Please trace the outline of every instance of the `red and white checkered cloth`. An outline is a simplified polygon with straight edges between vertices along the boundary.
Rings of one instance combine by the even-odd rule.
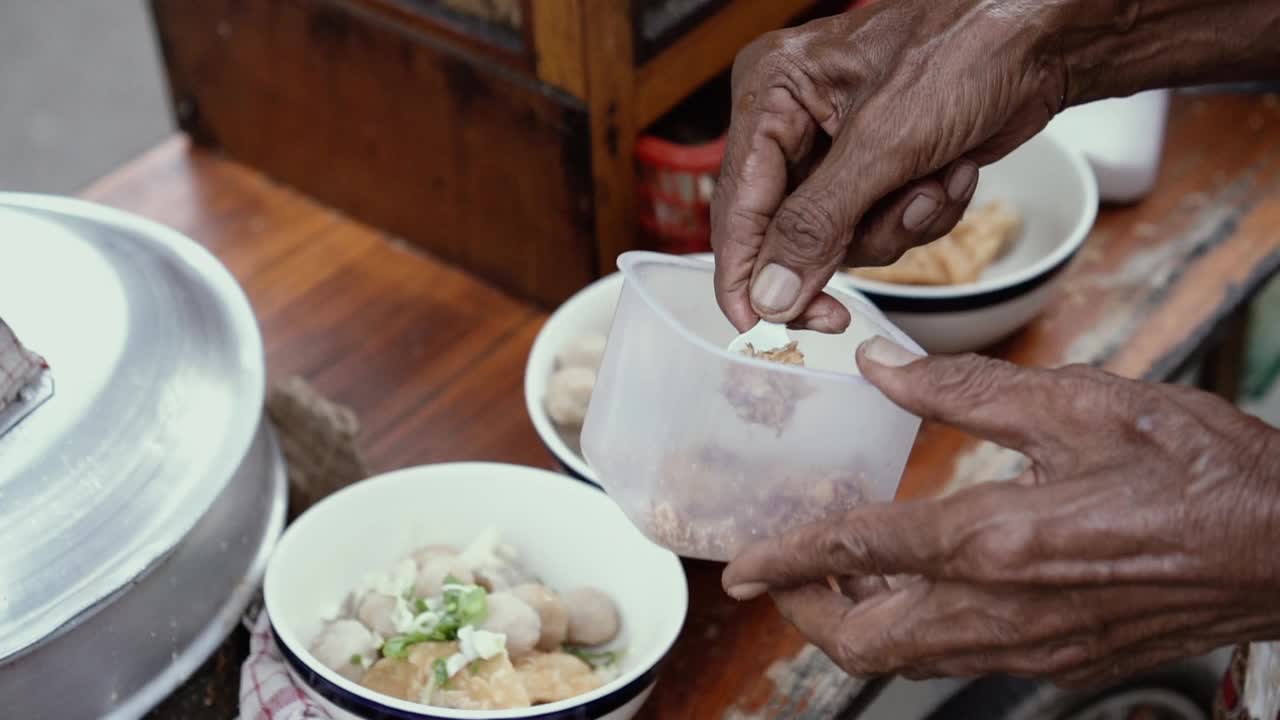
[[[20,343],[13,332],[4,321],[0,318],[0,410],[16,398],[19,392],[33,381],[47,365],[43,358],[27,349]]]
[[[276,645],[266,612],[262,609],[255,620],[246,619],[246,625],[251,632],[249,656],[243,665],[241,673],[240,720],[333,720],[327,712],[308,698],[289,673],[284,659]]]

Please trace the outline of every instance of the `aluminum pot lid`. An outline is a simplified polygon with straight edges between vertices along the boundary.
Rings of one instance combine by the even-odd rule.
[[[16,655],[69,624],[89,617],[166,557],[207,511],[243,459],[262,414],[265,378],[262,339],[246,297],[226,269],[205,249],[177,232],[131,215],[83,201],[48,196],[0,193],[0,313],[22,342],[47,360],[53,393],[0,436],[0,603],[0,660]]]

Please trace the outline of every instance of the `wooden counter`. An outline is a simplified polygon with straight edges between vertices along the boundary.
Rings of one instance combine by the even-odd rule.
[[[551,467],[523,408],[522,373],[527,354],[544,317],[543,313],[443,263],[400,244],[226,159],[175,138],[92,186],[84,196],[153,218],[188,234],[214,251],[244,285],[262,325],[271,377],[301,374],[332,398],[353,407],[363,421],[365,445],[378,470],[451,460],[482,459]],[[1048,366],[1093,361],[1130,376],[1164,380],[1217,338],[1261,283],[1280,267],[1280,116],[1273,98],[1178,98],[1156,194],[1136,207],[1105,210],[1052,307],[1033,325],[992,352],[1022,363]],[[692,610],[661,684],[644,712],[646,718],[790,717],[831,717],[857,684],[837,674],[782,621],[767,600],[743,604],[730,601],[719,589],[719,565],[689,562]],[[915,497],[1005,475],[1014,461],[1005,453],[934,426],[922,432],[901,492]],[[233,639],[156,716],[225,718],[234,715],[243,639]]]
[[[373,226],[392,233],[518,295],[553,307],[586,282],[612,271],[618,253],[638,246],[635,149],[637,136],[708,81],[727,70],[740,48],[756,37],[806,15],[838,12],[849,6],[845,0],[484,0],[293,0],[289,2],[150,0],[178,126],[202,147],[215,148]]]

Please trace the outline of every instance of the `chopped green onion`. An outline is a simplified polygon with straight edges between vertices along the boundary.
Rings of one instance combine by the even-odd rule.
[[[410,646],[432,640],[431,636],[421,633],[412,633],[410,634],[395,636],[385,641],[382,647],[382,653],[384,657],[399,658],[403,658],[408,655]]]
[[[585,648],[572,646],[564,646],[563,651],[577,657],[595,669],[606,668],[615,665],[620,658],[621,654],[619,651],[593,651]]]
[[[384,656],[404,658],[407,654],[409,646],[423,642],[444,642],[457,640],[458,630],[467,625],[479,625],[487,616],[486,593],[482,587],[473,586],[456,586],[445,591],[439,607],[436,611],[438,619],[433,627],[427,632],[416,632],[392,637],[384,643],[382,652]],[[416,604],[420,612],[428,611],[427,600],[419,599]]]
[[[432,664],[434,684],[438,687],[447,689],[449,680],[446,660],[442,658],[436,658]]]
[[[353,654],[350,658],[350,663],[353,665],[360,666],[362,667],[364,663],[364,657],[360,654]]]
[[[458,603],[459,626],[480,624],[487,615],[487,603],[485,591],[477,586],[473,586],[459,592]]]

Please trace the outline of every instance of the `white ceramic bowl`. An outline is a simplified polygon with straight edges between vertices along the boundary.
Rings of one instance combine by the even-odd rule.
[[[687,611],[687,584],[678,558],[647,541],[605,493],[550,472],[503,464],[461,463],[410,468],[366,480],[339,491],[309,509],[285,531],[271,559],[265,576],[264,598],[276,639],[296,681],[337,719],[536,718],[546,720],[601,718],[624,720],[634,715],[652,690],[658,668],[681,630]],[[618,678],[595,691],[564,701],[521,710],[465,711],[424,706],[375,693],[321,665],[306,648],[323,626],[323,617],[372,571],[386,570],[415,548],[428,543],[466,544],[488,526],[498,527],[504,540],[520,549],[531,570],[554,588],[590,584],[608,593],[617,603],[622,620],[622,671]]]
[[[963,352],[984,348],[1008,336],[1027,324],[1047,305],[1066,268],[1087,237],[1097,214],[1098,194],[1096,179],[1083,157],[1048,134],[1040,134],[998,162],[983,168],[972,204],[973,208],[991,199],[1006,199],[1022,214],[1023,230],[1011,250],[986,270],[978,282],[944,287],[930,287],[891,284],[838,273],[837,281],[864,293],[889,319],[931,353]]]
[[[577,478],[599,486],[598,480],[578,450],[567,443],[562,432],[551,419],[544,404],[549,380],[555,369],[557,355],[563,347],[584,334],[596,333],[607,338],[623,283],[623,276],[617,271],[594,282],[578,292],[553,312],[537,335],[525,367],[524,388],[527,410],[539,437],[564,471]]]

